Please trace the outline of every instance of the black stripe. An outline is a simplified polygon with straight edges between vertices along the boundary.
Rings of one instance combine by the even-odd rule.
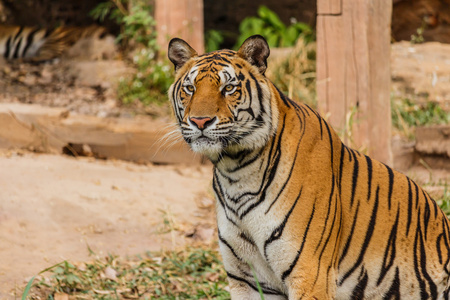
[[[259,196],[259,200],[251,205],[238,217],[242,219],[244,217],[252,210],[263,202],[264,202],[267,190],[272,183],[274,177],[275,177],[280,160],[281,156],[281,140],[284,132],[286,121],[285,123],[286,114],[283,120],[282,127],[280,133],[276,142],[276,149],[274,154],[272,158],[271,156],[275,142],[272,143],[271,148],[269,155],[269,161],[266,165],[266,168],[264,172],[264,176],[261,185],[259,189],[256,193],[250,193],[248,192],[241,195],[238,197],[243,197],[248,195]],[[241,205],[238,210],[243,206]]]
[[[303,131],[301,132],[300,137],[297,144],[296,151],[294,156],[293,161],[291,164],[291,169],[290,167],[288,178],[285,180],[283,185],[279,191],[277,195],[267,209],[265,213],[266,214],[268,213],[273,206],[278,200],[280,196],[287,184],[288,184],[293,173],[293,170],[296,164],[297,159],[300,145],[304,135],[304,128],[303,126]],[[283,119],[283,127],[285,123],[286,114]],[[300,118],[298,115],[297,116]]]
[[[257,89],[258,99],[261,101],[263,99],[263,95],[261,87],[258,81],[255,77],[250,71],[249,74],[250,76],[254,82]],[[262,103],[261,106],[262,108]]]
[[[317,118],[320,126],[320,131],[321,139],[323,139],[323,133],[322,122],[323,120],[321,116],[313,109],[308,105],[307,104],[303,104],[308,108],[309,108],[310,112],[311,110]]]
[[[371,193],[372,177],[372,160],[368,156],[364,156],[366,157],[367,166],[368,178],[368,192],[367,201],[369,201],[371,197]]]
[[[328,133],[330,144],[331,161],[331,167],[333,168],[334,163],[333,162],[334,153],[333,146],[333,141],[330,129],[327,123],[328,122],[324,122],[325,125]]]
[[[282,222],[278,227],[273,230],[269,238],[265,241],[264,246],[264,256],[268,261],[267,253],[267,249],[268,245],[274,241],[279,239],[282,235],[286,224],[299,199],[301,195],[302,191],[302,187],[295,201],[288,212],[285,216],[283,221]]]
[[[273,85],[277,91],[284,104],[288,107],[291,107],[290,101],[289,100],[275,85]]]
[[[348,154],[349,158],[349,162],[352,162],[352,154],[350,150],[352,149],[350,149],[346,146],[344,145],[345,148]]]
[[[275,295],[286,296],[285,294],[281,292],[271,288],[267,287],[267,284],[263,283],[264,282],[259,282],[262,290],[263,294],[271,295]],[[240,281],[245,283],[254,290],[254,291],[259,292],[259,290],[256,284],[257,283],[252,283],[245,279],[237,276],[229,272],[227,272],[227,276],[235,280]]]
[[[253,246],[256,246],[255,242],[243,232],[241,232],[240,235],[241,238]]]
[[[220,168],[216,168],[217,172],[231,184],[237,183],[240,180],[236,179],[233,179],[230,177],[224,174]]]
[[[176,82],[173,90],[172,97],[175,107],[174,111],[175,111],[177,118],[179,121],[180,123],[183,119],[183,118],[180,113],[180,110],[178,106],[178,93],[180,89],[181,83],[181,79]]]
[[[359,214],[358,215],[360,202],[358,202],[357,205],[352,224],[351,228],[350,233],[345,244],[342,254],[339,260],[339,265],[341,264],[343,260],[346,256],[349,249],[350,244],[353,237],[355,227]]]
[[[388,205],[389,211],[391,208],[392,194],[393,190],[394,180],[394,174],[391,168],[387,166],[386,166],[388,171],[389,177],[389,188],[388,201]]]
[[[6,59],[9,58],[11,46],[11,35],[7,40],[5,47],[5,51],[4,56]]]
[[[24,27],[22,25],[19,29],[19,30],[14,37],[13,41],[15,42],[21,34],[23,31]]]
[[[388,291],[383,297],[383,300],[400,300],[400,286],[399,269],[400,268],[396,267],[396,271],[395,276],[392,282],[391,286]]]
[[[368,276],[367,271],[363,268],[362,268],[358,279],[358,283],[353,291],[351,296],[351,300],[360,300],[364,299],[365,289],[367,288],[368,280]]]
[[[216,176],[213,176],[213,189],[220,204],[224,210],[227,220],[231,222],[234,226],[235,225],[237,224],[230,218],[228,214],[228,210],[235,214],[236,216],[236,212],[233,208],[229,207],[225,200],[223,198],[223,193],[222,188],[218,182],[217,181]]]
[[[339,167],[339,193],[341,196],[342,188],[342,184],[343,166],[345,153],[344,150],[344,146],[341,142],[340,162]]]
[[[414,184],[415,188],[415,196],[416,194],[415,201],[416,199],[415,204],[416,209],[418,208],[419,200],[419,189],[417,185],[414,181],[411,182]]]
[[[44,38],[46,38],[50,36],[50,34],[54,33],[53,32],[53,30],[51,29],[46,29],[44,36]]]
[[[443,237],[443,233],[440,233],[437,238],[436,241],[436,247],[438,255],[439,263],[442,264],[442,253],[441,249],[440,242]]]
[[[379,196],[379,186],[378,186],[376,191],[375,202],[374,206],[372,210],[372,214],[368,226],[365,238],[363,244],[362,244],[360,253],[357,260],[356,261],[352,268],[351,268],[347,271],[339,282],[338,285],[342,285],[347,278],[357,269],[362,262],[364,256],[369,244],[375,228],[376,222],[376,218],[378,210]]]
[[[281,278],[283,282],[285,281],[286,277],[288,277],[290,275],[294,268],[301,254],[305,244],[309,230],[315,211],[315,203],[314,203],[312,211],[304,233],[303,235],[303,239],[300,247],[295,258],[294,259],[291,263],[288,269],[282,273],[282,277]]]
[[[245,111],[249,113],[254,120],[255,118],[255,116],[252,107],[251,109],[253,98],[251,87],[250,80],[247,80],[245,84],[248,95],[248,99],[249,103],[248,108],[244,109],[240,109],[235,113],[239,114],[241,111]]]
[[[335,201],[334,204],[335,209],[334,210],[334,214],[333,218],[328,235],[322,248],[321,252],[319,256],[318,261],[322,261],[322,256],[324,252],[328,247],[329,242],[334,229],[335,229],[336,225],[335,223],[337,215],[337,207],[338,209],[337,201]],[[339,234],[341,229],[342,221],[342,209],[340,214],[341,218],[339,221],[338,227],[338,231],[336,236],[338,240],[339,238]],[[336,246],[338,241],[336,240],[333,245],[329,246],[334,248],[333,251],[333,256],[331,257],[335,257],[334,254],[338,247]],[[319,277],[319,268],[316,274],[315,281],[316,283]]]
[[[427,267],[426,260],[426,255],[424,242],[421,228],[420,221],[418,221],[415,240],[414,245],[414,267],[416,278],[419,282],[421,295],[421,299],[437,299],[437,288],[435,284],[427,272],[426,267]],[[429,290],[431,294],[430,296],[426,289],[426,284],[424,279],[428,282]],[[419,207],[418,216],[419,218],[421,215]],[[420,253],[416,253],[419,249]]]
[[[399,203],[395,222],[391,230],[388,241],[385,251],[383,259],[383,263],[382,263],[380,275],[377,281],[377,286],[379,286],[383,280],[390,268],[393,266],[395,257],[396,257],[396,239],[399,219],[400,203]]]
[[[430,209],[428,200],[423,190],[422,189],[422,194],[424,197],[424,201],[425,205],[424,210],[424,237],[426,241],[427,239],[427,235],[429,223],[430,215]]]
[[[448,237],[450,230],[448,222],[450,222],[449,221],[447,217],[443,212],[444,211],[440,210],[442,215],[442,224],[443,228],[442,233],[443,231],[444,236],[443,240],[447,251],[447,255],[444,256],[447,258],[445,264],[444,262],[445,267],[446,265],[445,270],[448,275],[450,275],[450,270],[449,272],[448,267],[450,263],[450,255],[448,255],[450,251],[449,239],[449,235]]]
[[[27,42],[24,48],[22,55],[22,57],[26,57],[27,52],[29,48],[32,44],[34,39],[35,34],[39,31],[39,28],[35,28],[32,32],[31,31],[27,37]]]
[[[231,252],[235,258],[241,262],[244,262],[244,260],[236,254],[235,250],[232,247],[222,236],[220,233],[220,229],[218,232],[218,237],[220,242],[221,241],[224,245],[228,246],[227,247]]]
[[[245,162],[242,164],[238,164],[236,167],[226,171],[229,173],[233,173],[242,169],[250,165],[257,160],[261,158],[261,155],[265,148],[261,148],[253,157],[249,159]]]
[[[350,207],[353,207],[354,200],[356,192],[355,194],[355,192],[358,180],[359,164],[358,160],[354,151],[352,149],[351,153],[353,154],[354,159],[354,163],[352,177],[352,189],[351,196]]]
[[[325,232],[328,228],[328,223],[330,215],[331,206],[332,204],[332,200],[334,195],[335,185],[335,180],[334,173],[332,173],[331,184],[331,190],[328,198],[327,212],[324,226],[323,227],[322,233],[321,233],[319,242],[318,243],[315,250],[316,251],[319,249],[320,245],[321,244],[324,237]],[[332,226],[330,226],[330,233],[332,230]],[[334,219],[336,216],[336,214],[334,214]],[[336,208],[336,201],[335,204],[335,210]]]
[[[408,207],[407,220],[407,224],[406,235],[407,237],[410,229],[412,217],[412,205],[413,207],[412,201],[413,201],[412,197],[412,193],[411,182],[409,178],[407,178],[408,184]]]

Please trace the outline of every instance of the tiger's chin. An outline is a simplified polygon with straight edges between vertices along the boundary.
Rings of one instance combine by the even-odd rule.
[[[191,142],[190,145],[191,149],[196,153],[202,154],[208,157],[211,161],[215,161],[219,157],[222,152],[224,148],[224,146],[222,142],[218,140],[208,139],[210,138],[201,137]]]

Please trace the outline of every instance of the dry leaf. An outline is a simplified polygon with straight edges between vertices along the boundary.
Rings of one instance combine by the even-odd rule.
[[[69,295],[65,293],[55,293],[54,296],[54,300],[69,300]]]
[[[105,278],[115,281],[117,280],[117,271],[109,266],[105,268],[104,272]]]

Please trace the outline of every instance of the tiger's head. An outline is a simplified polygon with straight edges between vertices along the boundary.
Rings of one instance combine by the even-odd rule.
[[[214,162],[224,153],[235,154],[241,151],[251,150],[263,147],[275,132],[278,114],[276,106],[271,101],[272,93],[270,83],[264,75],[267,65],[267,59],[269,55],[269,46],[262,36],[257,35],[249,38],[244,42],[238,51],[222,50],[200,55],[183,40],[176,38],[171,40],[169,44],[168,55],[175,67],[175,80],[169,90],[169,96],[175,116],[181,129],[182,136],[194,151],[206,155]]]

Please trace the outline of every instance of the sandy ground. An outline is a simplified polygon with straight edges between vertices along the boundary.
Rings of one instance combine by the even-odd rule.
[[[87,245],[98,254],[112,253],[122,255],[131,255],[174,246],[169,236],[160,233],[164,218],[169,218],[180,224],[194,224],[205,221],[205,214],[210,216],[213,209],[213,202],[210,198],[211,166],[166,166],[140,165],[119,161],[106,161],[84,158],[15,152],[2,152],[0,156],[0,299],[9,299],[20,298],[19,288],[23,288],[25,281],[47,267],[64,260],[79,261],[89,260]],[[15,297],[14,288],[19,293]]]

